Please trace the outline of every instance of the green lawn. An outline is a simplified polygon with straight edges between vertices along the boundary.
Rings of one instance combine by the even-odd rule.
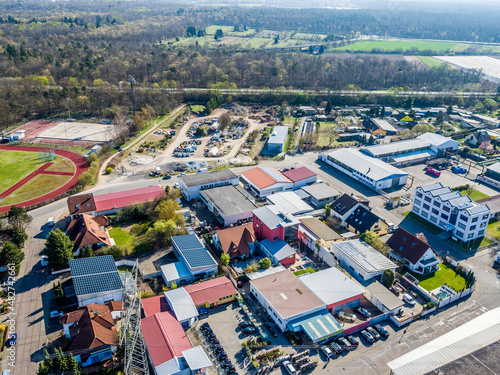
[[[148,246],[145,234],[152,223],[148,221],[140,221],[142,222],[128,223],[121,223],[114,225],[109,231],[110,237],[114,239],[115,243],[123,249],[125,254],[130,254],[134,252],[140,252],[151,249],[153,246]]]
[[[39,174],[15,191],[5,199],[0,202],[0,206],[4,206],[22,202],[44,195],[63,185],[71,179],[71,176],[51,175]]]
[[[294,272],[294,275],[298,276],[306,273],[315,273],[315,270],[312,268],[310,267],[308,268]]]
[[[472,200],[475,201],[482,199],[489,198],[490,196],[477,190],[473,190],[473,192],[469,195]],[[462,196],[463,195],[467,195],[465,190],[461,191]]]
[[[205,110],[205,107],[202,105],[191,105],[190,107],[191,111],[197,113],[201,112]]]
[[[124,230],[120,227],[114,227],[108,231],[111,238],[113,238],[116,244],[117,245],[121,247],[126,247],[131,246],[133,245],[134,237],[129,232],[129,231]]]
[[[486,234],[495,239],[500,240],[500,221],[494,221],[487,225],[487,227]]]
[[[439,268],[441,269],[432,274],[423,276],[416,274],[412,273],[412,275],[420,281],[419,285],[425,289],[431,291],[441,286],[446,283],[449,287],[457,291],[466,288],[466,281],[461,275],[457,273],[453,267],[440,263]]]
[[[0,192],[4,191],[46,163],[45,161],[39,161],[37,152],[24,152],[0,150]]]
[[[500,46],[495,46],[485,45],[481,47],[481,52],[486,53],[493,53],[495,54],[500,53]]]
[[[450,42],[415,41],[404,41],[400,40],[380,41],[362,41],[349,45],[335,48],[335,50],[370,52],[375,48],[387,51],[394,51],[398,49],[405,51],[409,49],[416,48],[420,50],[445,51],[457,48],[461,51],[465,50],[469,45],[465,44],[459,45],[461,44]]]
[[[485,236],[479,246],[479,248],[481,248],[487,246],[488,246],[494,243],[494,241],[486,237]]]
[[[437,68],[446,63],[442,61],[432,57],[428,56],[418,56],[418,59],[428,67],[432,69],[433,68]]]

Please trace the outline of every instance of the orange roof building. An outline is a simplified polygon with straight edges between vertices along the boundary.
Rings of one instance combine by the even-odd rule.
[[[106,216],[93,217],[89,214],[82,214],[71,221],[68,227],[67,232],[70,239],[74,244],[74,249],[75,255],[78,255],[81,249],[87,246],[95,247],[104,246],[111,246],[110,238],[105,228],[108,224],[108,220]]]
[[[253,252],[256,239],[255,231],[252,223],[248,223],[243,225],[231,227],[216,231],[213,237],[213,242],[217,249],[218,249],[223,253],[229,255],[231,259],[242,258],[249,257]]]
[[[292,190],[295,183],[274,168],[268,167],[257,167],[241,173],[241,180],[245,187],[251,190],[252,192],[260,197],[265,197],[271,194],[284,191]]]

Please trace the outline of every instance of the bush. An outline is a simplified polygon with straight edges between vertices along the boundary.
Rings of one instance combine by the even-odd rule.
[[[391,287],[394,282],[395,278],[394,272],[391,270],[386,270],[383,275],[382,278],[382,284],[388,288]]]
[[[105,171],[106,174],[109,175],[113,172],[113,168],[109,167],[107,167]]]

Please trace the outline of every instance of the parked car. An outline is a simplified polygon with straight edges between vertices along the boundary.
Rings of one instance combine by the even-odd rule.
[[[216,355],[219,362],[224,360],[228,357],[226,352],[225,351],[221,351],[223,352],[220,352]]]
[[[342,349],[337,343],[333,342],[329,344],[331,345],[330,346],[333,351],[337,354],[341,354],[343,350]]]
[[[43,267],[47,267],[48,265],[48,256],[44,255],[41,258],[41,266]]]
[[[374,326],[376,327],[375,328],[381,335],[381,336],[385,337],[389,337],[389,333],[384,327],[379,324],[378,324]]]
[[[408,293],[405,293],[403,296],[403,300],[409,304],[413,306],[414,306],[416,302],[415,301]]]
[[[291,361],[286,361],[284,362],[283,363],[283,367],[285,367],[286,371],[291,375],[295,375],[297,372],[295,368],[290,362]]]
[[[342,320],[351,321],[355,321],[356,317],[354,314],[345,314],[344,310],[338,313],[340,314],[338,314],[341,319]]]
[[[251,325],[251,323],[247,321],[242,321],[238,324],[238,328],[243,329],[247,327],[250,327]]]
[[[166,180],[171,179],[172,176],[167,174],[163,176],[162,180]]]
[[[247,327],[245,328],[241,331],[243,335],[248,335],[255,332],[257,330],[253,327]]]
[[[331,357],[333,354],[332,350],[327,346],[323,346],[322,345],[321,350],[327,357]]]
[[[357,346],[359,345],[359,340],[355,337],[353,335],[349,335],[348,337],[347,335],[347,338],[352,345]]]
[[[64,315],[65,314],[61,311],[58,311],[54,310],[56,311],[51,311],[50,314],[50,318],[53,319],[58,318]]]
[[[207,335],[207,340],[210,341],[217,338],[215,334],[216,333],[211,333]]]
[[[367,327],[366,330],[372,335],[375,340],[379,340],[381,336],[380,335],[373,327]]]
[[[353,345],[346,339],[347,338],[342,337],[337,340],[337,341],[339,345],[344,350],[348,351],[354,349]]]
[[[213,330],[209,327],[205,329],[204,328],[203,333],[206,337],[207,336],[211,334],[213,334]]]
[[[220,345],[218,345],[213,348],[213,352],[216,354],[223,352],[224,352],[224,348]]]
[[[204,323],[200,326],[201,331],[202,330],[203,330],[207,328],[210,328],[210,326],[208,322],[206,322]]]
[[[186,173],[181,173],[177,176],[180,177],[186,176]]]
[[[47,224],[50,228],[51,227],[55,225],[55,222],[54,217],[50,217],[49,219],[48,217]]]
[[[365,318],[369,318],[371,317],[371,313],[369,311],[362,307],[360,307],[357,309],[358,313],[359,313]]]
[[[225,369],[225,373],[227,374],[231,374],[236,373],[236,369],[234,365],[230,364],[232,365],[230,365]]]
[[[360,332],[362,336],[363,336],[366,341],[371,344],[375,342],[375,340],[373,336],[366,330],[363,330]]]
[[[218,339],[214,339],[209,342],[209,346],[214,349],[218,346],[220,346],[220,343]]]
[[[220,362],[221,367],[224,368],[228,367],[228,366],[232,365],[232,363],[230,359],[228,358]]]

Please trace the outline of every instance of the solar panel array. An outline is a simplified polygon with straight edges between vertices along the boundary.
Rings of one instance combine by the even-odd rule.
[[[216,264],[215,260],[211,256],[208,251],[200,241],[196,235],[185,235],[181,236],[176,236],[172,237],[172,241],[185,260],[191,268],[201,267],[214,265]]]
[[[95,257],[70,260],[69,263],[71,271],[76,294],[79,295],[85,295],[122,289],[123,284],[112,256],[101,256],[99,257]]]
[[[357,240],[339,242],[332,244],[335,246],[354,262],[367,272],[372,272],[398,267],[393,262],[377,251],[370,246]]]

